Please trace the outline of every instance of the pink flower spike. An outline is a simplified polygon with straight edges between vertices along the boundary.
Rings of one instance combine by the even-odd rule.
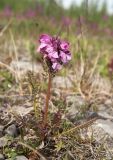
[[[55,72],[61,69],[64,64],[68,63],[71,59],[71,54],[69,50],[69,43],[65,41],[63,41],[59,38],[57,37],[53,37],[49,35],[45,34],[42,34],[39,39],[40,45],[37,51],[41,53],[48,63],[47,64],[50,69],[51,72]]]

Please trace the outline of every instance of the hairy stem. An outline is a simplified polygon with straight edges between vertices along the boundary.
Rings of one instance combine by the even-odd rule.
[[[47,122],[48,110],[49,106],[50,94],[51,88],[51,84],[52,78],[50,72],[49,74],[48,87],[47,91],[46,102],[44,113],[44,117],[43,122],[44,128]]]

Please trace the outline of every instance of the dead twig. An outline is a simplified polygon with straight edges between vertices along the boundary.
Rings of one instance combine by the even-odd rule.
[[[0,66],[3,67],[4,67],[12,73],[12,74],[16,74],[16,73],[11,67],[4,63],[0,61]]]
[[[8,28],[12,22],[14,20],[11,19],[8,24],[4,27],[3,28],[0,33],[0,37],[3,36],[4,33]]]
[[[92,119],[87,121],[87,122],[84,123],[76,126],[68,130],[63,132],[59,135],[56,136],[59,138],[65,135],[66,134],[71,133],[69,132],[73,132],[79,129],[85,128],[91,125],[93,124],[91,123],[93,123],[99,118],[97,117],[93,118]],[[56,138],[56,137],[55,136],[55,138]]]
[[[33,148],[27,144],[24,143],[19,141],[18,144],[19,144],[27,148],[35,153],[43,159],[41,160],[47,160],[39,151]]]

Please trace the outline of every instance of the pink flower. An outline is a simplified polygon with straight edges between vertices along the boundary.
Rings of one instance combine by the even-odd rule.
[[[60,50],[60,54],[61,60],[64,64],[68,62],[67,61],[71,60],[70,52],[69,54],[67,53],[66,55],[65,52],[61,51]]]
[[[25,17],[29,18],[33,18],[36,17],[36,13],[35,10],[30,9],[26,11],[25,16]]]
[[[6,7],[5,5],[4,12],[4,16],[7,17],[11,17],[13,13],[11,7],[7,5]]]
[[[69,63],[67,62],[71,60],[71,54],[69,50],[69,43],[65,41],[63,41],[58,37],[53,37],[49,35],[45,34],[42,34],[39,39],[40,45],[37,50],[39,52],[42,54],[45,59],[46,57],[46,59],[49,63],[48,62],[50,69],[51,70],[55,72],[61,69],[63,64]]]
[[[69,18],[71,17],[63,17],[62,20],[63,24],[68,27],[71,23],[73,21]]]
[[[39,42],[42,43],[48,44],[52,42],[50,41],[52,40],[50,36],[46,34],[42,34],[40,37]]]
[[[62,67],[62,65],[56,62],[55,61],[52,65],[52,68],[55,70],[60,70]]]
[[[61,42],[60,46],[62,50],[68,50],[69,48],[69,43],[67,42],[63,42],[65,41]]]

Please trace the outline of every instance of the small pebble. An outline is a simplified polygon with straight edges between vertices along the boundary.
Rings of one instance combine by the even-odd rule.
[[[0,160],[5,160],[5,158],[3,154],[0,154]]]
[[[26,157],[21,155],[22,156],[17,156],[15,160],[28,160]]]
[[[3,132],[4,126],[0,125],[0,137],[4,136],[3,135]]]
[[[19,129],[15,126],[17,125],[13,124],[11,125],[5,130],[5,134],[9,135],[10,136],[15,137],[19,136]]]
[[[8,139],[5,137],[1,137],[0,140],[0,148],[5,147],[7,145]]]

